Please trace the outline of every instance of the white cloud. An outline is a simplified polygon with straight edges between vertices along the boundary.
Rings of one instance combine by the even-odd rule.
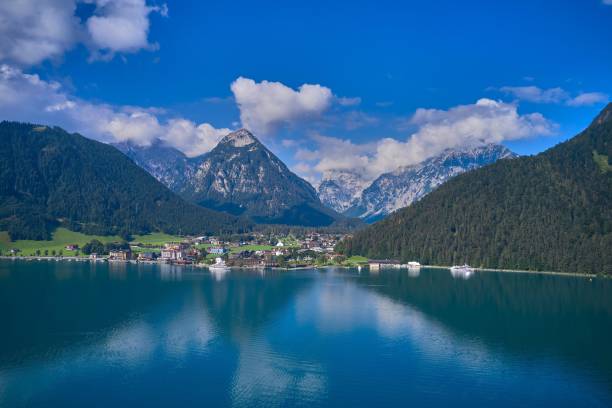
[[[87,29],[94,52],[93,57],[109,58],[113,56],[115,52],[132,53],[144,49],[157,49],[157,44],[149,43],[148,38],[150,22],[149,17],[150,12],[158,12],[163,15],[167,15],[167,7],[149,7],[144,0],[88,0],[96,4],[96,11],[86,22]]]
[[[65,51],[73,46],[79,36],[79,21],[75,15],[76,5],[75,0],[58,0],[52,1],[24,0],[18,1],[6,0],[0,2],[0,60],[6,60],[25,65],[36,64],[46,59],[61,57]]]
[[[286,148],[290,148],[294,147],[298,145],[298,141],[297,141],[293,139],[284,139],[281,141],[281,145]]]
[[[608,100],[608,95],[598,92],[589,92],[585,93],[582,93],[571,99],[566,102],[570,106],[586,106],[609,101]],[[610,0],[611,2],[612,5],[612,0]]]
[[[158,7],[148,6],[144,0],[17,0],[0,1],[0,60],[24,66],[34,65],[48,59],[59,59],[67,51],[80,42],[90,49],[93,58],[111,58],[116,52],[131,53],[144,49],[156,49],[156,44],[148,42],[148,36],[150,24],[149,17],[153,11],[167,16],[167,6]],[[96,6],[94,13],[82,22],[75,14],[78,3],[90,3]]]
[[[218,129],[207,123],[197,125],[191,121],[183,119],[174,119],[169,121],[167,129],[167,133],[164,138],[176,147],[183,151],[186,155],[191,157],[203,154],[213,149],[224,136],[232,131],[227,128]]]
[[[570,97],[566,91],[559,87],[547,89],[543,89],[536,86],[522,86],[516,87],[506,86],[499,89],[503,92],[511,95],[521,100],[538,103],[559,103]]]
[[[165,115],[164,110],[129,106],[114,106],[106,104],[95,104],[78,99],[65,92],[59,83],[41,80],[38,76],[24,73],[19,69],[5,64],[0,66],[0,120],[14,120],[61,126],[70,131],[75,131],[91,138],[106,142],[129,142],[143,146],[150,145],[155,139],[160,139],[182,151],[189,156],[199,155],[212,149],[220,138],[231,131],[228,129],[217,129],[208,123],[198,124],[182,118],[173,118],[167,121],[160,120],[159,115]]]
[[[315,150],[300,149],[295,153],[296,160],[312,163],[310,170],[305,176],[312,178],[314,173],[324,174],[333,171],[351,171],[370,181],[383,173],[395,170],[399,167],[416,164],[449,148],[487,143],[500,143],[504,141],[520,139],[541,135],[551,135],[556,126],[538,113],[519,115],[517,105],[489,99],[480,99],[474,104],[457,106],[448,110],[428,109],[418,109],[409,121],[418,129],[404,141],[387,137],[368,144],[356,144],[351,141],[318,135],[312,137],[319,147]]]
[[[598,92],[588,92],[580,93],[573,98],[569,92],[559,87],[547,89],[543,89],[536,86],[531,86],[511,87],[507,86],[500,88],[500,91],[513,96],[517,99],[537,103],[542,103],[565,104],[569,106],[585,106],[608,101],[608,95]]]
[[[362,101],[360,97],[338,97],[337,100],[338,104],[342,106],[354,106],[359,105]]]
[[[351,141],[317,134],[313,134],[310,138],[320,147],[316,150],[302,149],[298,149],[295,155],[296,160],[315,162],[317,163],[311,167],[311,171],[322,173],[334,170],[349,170],[361,173],[366,173],[371,162],[370,154],[376,147],[376,142],[360,144],[356,144]]]
[[[293,123],[311,117],[316,117],[329,108],[333,99],[333,95],[330,89],[320,85],[304,84],[295,90],[279,82],[273,82],[263,81],[258,83],[249,78],[239,77],[230,85],[240,112],[240,118],[243,126],[251,130],[260,136],[265,136],[279,125]]]
[[[138,145],[149,145],[153,139],[161,137],[163,133],[162,127],[156,117],[146,112],[134,112],[129,114],[123,113],[116,113],[111,115],[100,123],[100,129],[111,134],[117,141],[122,142],[129,141]]]

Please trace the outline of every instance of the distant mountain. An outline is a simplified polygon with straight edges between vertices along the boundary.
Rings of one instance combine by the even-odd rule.
[[[12,239],[48,239],[53,229],[58,225],[63,225],[71,229],[96,234],[122,234],[161,231],[169,233],[191,233],[196,234],[240,231],[248,227],[247,223],[236,217],[202,208],[185,201],[156,180],[113,147],[58,128],[11,122],[0,122],[0,230],[8,230]]]
[[[194,176],[189,179],[180,193],[186,198],[200,205],[238,215],[242,214],[250,217],[260,223],[285,224],[311,226],[328,226],[339,220],[343,220],[343,217],[322,205],[313,187],[307,182],[290,171],[284,163],[264,146],[260,141],[247,130],[241,129],[224,137],[213,150],[203,156],[196,169]]]
[[[188,158],[177,150],[159,143],[146,147],[139,147],[131,145],[117,145],[125,154],[167,186],[188,200],[201,206],[237,215],[247,216],[259,223],[283,224],[307,226],[352,225],[356,221],[351,221],[332,210],[322,205],[313,187],[307,182],[290,171],[284,163],[270,151],[253,135],[248,131],[244,129],[232,133],[223,138],[213,150],[201,156]]]
[[[499,161],[489,166],[454,177],[418,202],[355,234],[353,238],[341,243],[337,249],[347,254],[360,254],[377,258],[398,258],[405,261],[414,260],[429,264],[447,265],[467,263],[485,267],[612,274],[612,104],[609,104],[587,129],[572,139],[535,156]]]
[[[338,212],[342,213],[349,209],[353,201],[360,197],[362,191],[370,184],[358,174],[354,172],[344,170],[342,171],[330,171],[324,174],[321,183],[318,188],[318,194],[322,203]]]
[[[159,181],[174,191],[183,189],[187,180],[193,177],[197,165],[195,161],[189,158],[183,153],[177,149],[166,145],[161,140],[156,140],[151,146],[140,146],[127,142],[113,144],[113,145]]]
[[[501,159],[518,157],[502,145],[488,144],[479,146],[450,149],[419,164],[400,168],[393,172],[383,174],[373,181],[370,186],[365,189],[352,200],[350,206],[343,211],[346,216],[358,217],[368,222],[374,222],[399,209],[406,207],[424,196],[454,176],[495,162]]]

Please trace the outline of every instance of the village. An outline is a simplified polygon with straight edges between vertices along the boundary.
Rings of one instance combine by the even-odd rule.
[[[281,268],[288,269],[331,266],[366,267],[373,271],[391,268],[421,268],[420,262],[409,262],[403,265],[399,260],[387,259],[371,259],[361,256],[348,257],[335,251],[336,246],[346,235],[340,234],[309,232],[301,234],[290,235],[255,233],[228,237],[210,236],[188,237],[168,236],[164,239],[151,241],[135,239],[129,242],[102,242],[97,239],[67,244],[53,250],[31,249],[26,252],[16,248],[0,253],[0,258],[14,259],[95,262],[130,263],[164,264],[200,267],[213,267],[221,265],[230,268]]]
[[[177,242],[167,242],[161,245],[145,244],[134,242],[113,248],[100,246],[98,251],[89,252],[87,246],[81,248],[81,260],[107,262],[158,263],[180,265],[209,266],[220,259],[229,267],[248,268],[298,268],[303,267],[346,264],[346,257],[335,252],[334,247],[344,236],[337,234],[327,234],[314,232],[299,237],[291,236],[274,236],[259,234],[246,236],[239,240],[225,240],[215,236],[187,237]],[[73,246],[66,246],[66,250],[74,251],[80,249]],[[365,258],[358,261],[365,262]]]

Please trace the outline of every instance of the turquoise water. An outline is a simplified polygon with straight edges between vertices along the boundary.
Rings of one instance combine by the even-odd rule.
[[[71,406],[311,406],[612,406],[612,280],[548,275],[478,272],[468,279],[454,279],[448,270],[422,270],[418,276],[394,269],[375,274],[342,269],[286,271],[232,271],[223,275],[212,275],[205,271],[171,266],[48,262],[0,261],[0,406],[66,407]]]

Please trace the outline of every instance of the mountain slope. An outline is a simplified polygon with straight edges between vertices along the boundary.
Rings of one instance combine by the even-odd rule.
[[[340,171],[332,171],[324,174],[321,182],[318,188],[318,195],[322,203],[328,207],[333,209],[338,212],[342,213],[351,207],[351,203],[357,198],[368,184],[359,174],[345,170]]]
[[[495,162],[500,159],[516,157],[511,151],[500,145],[489,144],[480,146],[457,149],[449,149],[436,156],[416,165],[400,168],[393,172],[381,175],[352,202],[350,207],[344,213],[349,216],[358,217],[368,222],[374,222],[397,210],[408,206],[421,198],[454,176]]]
[[[236,215],[243,214],[260,223],[285,224],[311,226],[327,226],[344,219],[340,215],[322,205],[313,187],[307,182],[290,171],[287,166],[246,130],[242,129],[225,136],[214,149],[202,157],[196,168],[194,175],[188,179],[183,188],[177,191],[187,199],[202,206],[228,212]]]
[[[476,266],[537,270],[576,271],[612,274],[612,262],[612,104],[610,104],[585,131],[572,139],[536,156],[505,160],[477,170],[457,176],[418,202],[359,232],[351,239],[341,243],[338,249],[348,254],[360,254],[372,257],[387,257],[415,260],[430,264],[454,264],[466,262]]]
[[[72,229],[94,234],[141,233],[158,230],[170,233],[198,233],[240,230],[246,226],[243,221],[231,216],[204,209],[186,202],[157,181],[115,148],[60,129],[12,122],[0,122],[0,230],[8,230],[12,239],[48,239],[54,227],[60,224]]]
[[[196,164],[183,153],[177,149],[163,144],[164,143],[158,140],[151,145],[143,147],[127,142],[112,144],[115,147],[131,159],[139,166],[145,170],[163,184],[173,191],[181,190],[184,186],[187,180],[192,177],[195,172]]]

